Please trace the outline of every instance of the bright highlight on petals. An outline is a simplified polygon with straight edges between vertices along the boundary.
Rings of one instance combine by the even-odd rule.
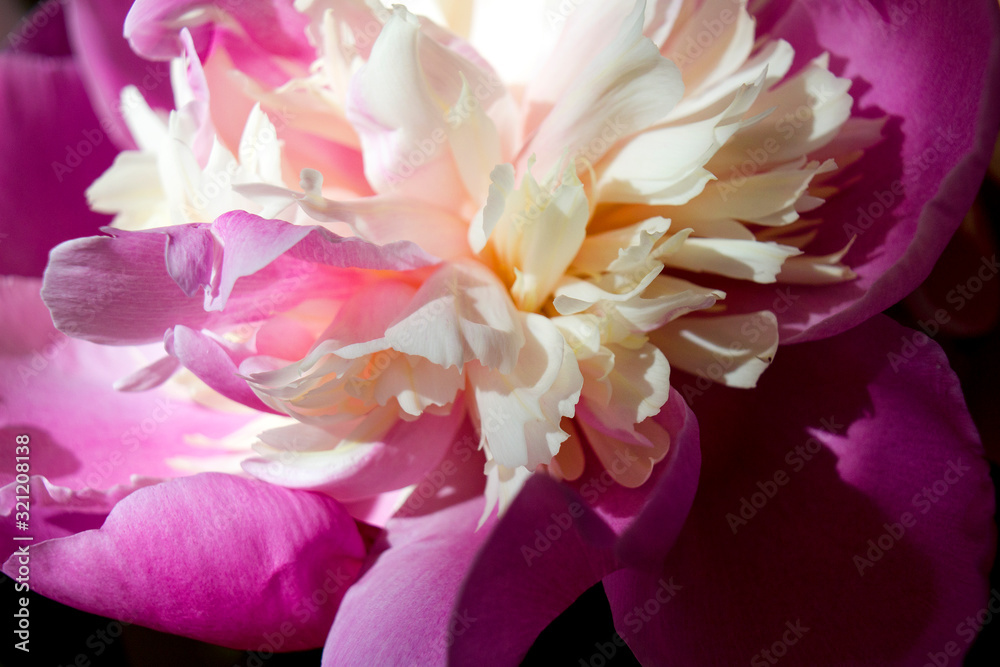
[[[671,437],[652,420],[669,398],[671,369],[734,387],[752,388],[776,355],[777,320],[770,311],[747,313],[719,287],[728,283],[829,285],[855,278],[846,260],[852,247],[811,249],[827,198],[839,191],[839,170],[880,138],[881,122],[852,120],[849,82],[832,74],[825,54],[792,72],[793,48],[756,32],[744,0],[665,4],[582,2],[553,29],[523,25],[527,43],[508,63],[487,23],[499,19],[494,5],[430,2],[384,7],[378,1],[314,0],[295,3],[303,44],[291,40],[271,59],[240,50],[262,26],[237,26],[200,61],[190,30],[220,18],[199,12],[169,18],[183,48],[172,70],[177,110],[162,119],[144,105],[133,106],[128,119],[140,150],[125,152],[87,193],[94,210],[115,213],[115,228],[136,231],[164,228],[170,277],[217,315],[170,323],[167,359],[122,382],[129,390],[163,382],[182,364],[220,393],[283,416],[283,425],[262,433],[245,471],[276,484],[324,491],[355,502],[412,486],[444,453],[418,434],[431,427],[453,434],[468,414],[485,457],[486,514],[505,511],[531,473],[574,479],[594,460],[624,487],[640,487],[668,452]],[[697,59],[682,47],[722,8],[733,18]],[[254,312],[241,289],[254,280],[283,287],[267,308]],[[278,256],[253,250],[256,236],[282,245]],[[160,53],[169,42],[142,31],[138,40]],[[221,69],[233,68],[225,95],[215,96]],[[51,296],[57,320],[71,298]],[[72,259],[65,252],[54,255],[55,270]],[[136,17],[127,29],[153,30]],[[239,132],[221,118],[245,120]],[[106,342],[108,332],[82,333]]]

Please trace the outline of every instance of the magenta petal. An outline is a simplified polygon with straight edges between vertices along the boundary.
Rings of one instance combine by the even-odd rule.
[[[12,27],[6,39],[11,50],[49,56],[68,56],[72,55],[68,37],[63,7],[64,3],[59,0],[46,0],[39,3],[16,24]]]
[[[770,664],[763,651],[799,664],[922,664],[952,642],[964,653],[976,632],[965,619],[985,607],[995,540],[993,489],[976,431],[963,403],[960,387],[941,350],[925,337],[880,316],[854,330],[823,341],[786,348],[752,393],[715,386],[696,402],[704,456],[701,485],[687,523],[660,572],[649,575],[627,570],[604,579],[618,630],[642,661],[654,662],[669,654],[680,664]]]
[[[167,461],[178,456],[219,456],[228,452],[220,448],[190,446],[189,439],[220,439],[245,425],[253,415],[218,412],[194,403],[174,388],[164,387],[142,392],[115,392],[114,383],[157,359],[163,353],[149,348],[111,348],[69,338],[55,330],[38,295],[38,279],[8,278],[0,281],[0,353],[0,455],[14,462],[16,435],[27,434],[30,440],[31,474],[42,475],[55,484],[75,489],[110,487],[130,483],[133,474],[159,478],[176,476],[181,472]],[[0,485],[12,482],[15,474],[13,465],[0,468]]]
[[[24,543],[38,543],[47,540],[64,537],[100,527],[117,502],[136,490],[160,482],[153,478],[136,478],[132,483],[117,485],[105,491],[91,489],[75,490],[55,485],[41,475],[31,475],[28,487],[30,505],[28,531],[17,528],[17,512],[23,509],[23,496],[21,509],[17,507],[18,497],[24,495],[24,486],[12,482],[0,489],[0,549],[0,559],[5,560]],[[31,540],[16,540],[30,534]]]
[[[617,551],[623,562],[639,567],[651,567],[661,562],[674,543],[686,519],[697,490],[701,460],[698,425],[694,415],[677,391],[671,391],[670,399],[654,419],[671,435],[671,444],[665,459],[655,466],[649,480],[638,489],[630,489],[611,482],[610,474],[590,460],[583,476],[572,484],[620,538]]]
[[[171,481],[138,490],[117,503],[101,528],[31,546],[31,578],[33,590],[58,601],[91,612],[229,647],[256,648],[267,641],[265,634],[282,634],[285,650],[312,648],[323,643],[341,597],[359,569],[365,550],[356,525],[339,503],[324,495],[293,491],[229,475],[210,473]],[[16,555],[4,564],[5,573],[16,577]]]
[[[914,2],[897,0],[881,3],[853,0],[849,2],[774,2],[775,7],[787,6],[788,12],[774,24],[772,34],[792,42],[798,63],[829,50],[837,74],[854,80],[852,91],[865,115],[888,116],[887,139],[868,153],[855,169],[865,176],[816,212],[825,220],[815,244],[832,252],[854,236],[858,238],[844,261],[860,276],[853,282],[816,288],[794,286],[778,290],[727,286],[728,298],[748,311],[769,309],[777,311],[784,342],[818,339],[848,329],[899,301],[926,277],[974,199],[990,159],[1000,120],[1000,14],[996,2]]]
[[[249,40],[245,48],[265,50],[270,55],[304,60],[307,65],[315,55],[304,36],[307,17],[295,11],[291,0],[246,0],[237,5],[225,0],[206,2],[190,0],[138,0],[129,11],[124,23],[124,33],[136,52],[150,59],[162,60],[172,58],[180,53],[178,19],[189,12],[211,8],[217,21],[226,12],[231,18],[221,20],[220,24],[236,23]],[[216,25],[192,22],[190,29],[200,53],[206,48]]]
[[[43,272],[50,248],[65,240],[94,232],[110,218],[88,210],[84,191],[112,162],[117,150],[104,134],[93,112],[76,64],[70,58],[48,58],[28,53],[0,51],[0,122],[6,129],[0,136],[0,185],[0,273],[38,276]]]
[[[453,614],[452,609],[467,569],[489,532],[487,526],[477,532],[475,527],[484,507],[482,497],[475,497],[423,516],[391,520],[369,555],[368,569],[348,591],[328,637],[323,654],[323,667],[393,665],[444,664],[449,646],[449,625],[466,628],[477,620],[461,613]]]
[[[615,554],[616,535],[575,491],[547,476],[535,475],[529,480],[484,544],[466,576],[462,591],[453,607],[453,617],[462,620],[450,628],[445,642],[452,647],[448,657],[455,664],[516,664],[522,660],[541,631],[590,587],[621,566]]]
[[[122,34],[125,18],[131,4],[130,0],[75,0],[66,5],[68,31],[73,50],[78,56],[82,75],[94,108],[101,120],[100,126],[120,148],[133,148],[134,144],[121,111],[121,90],[128,85],[136,86],[149,105],[154,108],[170,109],[174,106],[168,63],[155,63],[144,60],[135,54]]]

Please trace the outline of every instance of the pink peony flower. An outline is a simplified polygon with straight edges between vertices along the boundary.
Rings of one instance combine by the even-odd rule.
[[[170,62],[174,111],[160,114],[127,86],[120,107],[134,142],[85,192],[92,210],[116,216],[104,235],[70,240],[52,250],[42,286],[18,277],[4,282],[4,431],[32,451],[31,478],[3,488],[7,516],[26,490],[32,502],[31,589],[81,609],[235,648],[293,650],[324,645],[323,664],[516,663],[540,633],[584,592],[602,582],[619,636],[644,664],[748,661],[911,663],[963,637],[955,625],[984,606],[995,537],[989,472],[955,378],[939,348],[877,314],[925,277],[973,197],[997,129],[996,100],[985,89],[997,61],[997,7],[987,1],[959,10],[940,3],[847,4],[746,2],[410,3],[408,8],[350,1],[208,4],[138,0],[124,22],[125,35],[138,55]],[[134,82],[107,64],[99,86]],[[18,553],[3,568],[18,577]]]

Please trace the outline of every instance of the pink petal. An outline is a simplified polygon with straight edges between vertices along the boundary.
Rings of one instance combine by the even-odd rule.
[[[47,0],[39,3],[16,24],[12,27],[6,39],[11,50],[48,56],[70,56],[72,53],[67,33],[63,3],[58,0]]]
[[[221,455],[224,451],[210,447],[196,448],[189,444],[192,437],[214,439],[223,437],[247,424],[250,415],[218,412],[195,403],[168,387],[142,392],[120,392],[113,389],[115,382],[156,359],[160,352],[147,348],[110,348],[70,338],[55,330],[39,297],[37,279],[6,278],[0,285],[0,340],[6,341],[0,348],[0,454],[14,461],[15,436],[26,433],[30,440],[30,474],[45,476],[50,482],[75,489],[108,487],[130,483],[133,474],[159,478],[176,476],[181,472],[166,461],[176,456]],[[13,465],[0,469],[0,485],[14,481]]]
[[[965,619],[985,607],[995,542],[993,489],[976,431],[963,403],[960,387],[937,345],[881,316],[853,330],[822,342],[786,348],[753,393],[715,386],[697,402],[704,459],[701,487],[683,532],[660,570],[650,575],[624,571],[604,579],[618,631],[644,663],[672,655],[679,663],[770,664],[763,651],[796,664],[922,664],[951,644],[964,653],[976,632]],[[669,594],[661,588],[672,579],[682,588]]]
[[[448,623],[463,623],[452,615],[452,609],[470,564],[489,533],[492,523],[475,530],[483,509],[483,466],[486,457],[478,450],[478,438],[467,421],[465,427],[455,439],[444,461],[421,482],[370,550],[363,574],[347,593],[328,637],[323,656],[323,666],[390,664],[440,664],[445,662],[448,648]]]
[[[152,478],[136,478],[132,483],[115,486],[104,492],[89,488],[78,491],[52,484],[44,475],[31,475],[26,494],[25,487],[13,481],[0,489],[0,537],[4,546],[0,549],[0,556],[4,561],[24,544],[32,545],[47,540],[64,537],[88,530],[99,528],[115,505],[123,498],[138,489],[159,482]],[[27,531],[17,528],[17,513],[24,510],[24,495],[29,495],[29,518]]]
[[[210,9],[215,11],[214,18],[219,23],[190,21],[189,28],[200,53],[207,49],[215,31],[221,30],[231,42],[237,42],[231,38],[241,29],[246,36],[244,47],[250,53],[261,52],[254,57],[264,58],[276,56],[311,61],[315,56],[305,37],[306,16],[295,11],[291,0],[247,0],[237,5],[223,0],[207,3],[190,0],[138,0],[132,7],[124,22],[124,33],[135,51],[144,57],[155,60],[168,59],[180,54],[179,19],[192,11]],[[220,14],[237,24],[238,30],[228,27],[226,20],[219,20]]]
[[[230,399],[259,411],[280,414],[264,404],[237,373],[240,360],[225,345],[201,332],[179,325],[168,332],[165,338],[165,350],[211,388]]]
[[[256,648],[276,635],[284,639],[283,650],[299,650],[318,646],[324,640],[340,600],[359,569],[366,550],[355,523],[337,502],[323,495],[288,490],[233,476],[209,473],[142,488],[118,502],[101,528],[36,544],[30,548],[32,589],[57,601],[91,612],[229,647]],[[17,555],[5,562],[4,572],[16,577]]]
[[[49,250],[62,241],[84,234],[93,233],[110,218],[88,211],[84,190],[112,163],[117,149],[105,135],[93,111],[77,65],[70,58],[48,58],[28,53],[0,51],[0,122],[9,130],[0,133],[0,155],[7,156],[0,164],[0,265],[6,274],[41,275]]]
[[[326,643],[323,655],[323,666],[444,664],[449,646],[449,625],[462,629],[477,621],[464,613],[452,614],[452,607],[468,567],[488,533],[487,526],[477,532],[476,526],[483,509],[483,499],[475,497],[426,515],[414,518],[399,518],[391,520],[369,556],[369,568],[347,592]]]
[[[531,477],[484,544],[468,571],[460,594],[452,607],[452,618],[469,620],[467,628],[461,623],[451,625],[445,639],[451,647],[449,658],[455,664],[516,664],[523,659],[540,632],[578,597],[604,577],[622,566],[615,553],[616,535],[573,489],[542,474]]]
[[[437,262],[408,241],[379,247],[356,238],[341,238],[320,227],[297,226],[236,211],[222,215],[212,226],[200,224],[183,225],[142,232],[106,229],[115,237],[91,237],[70,241],[53,250],[43,287],[43,296],[59,329],[93,342],[117,344],[147,343],[160,340],[168,328],[180,324],[195,329],[212,329],[263,319],[314,295],[335,298],[338,293],[349,292],[359,279],[355,274],[330,269],[408,270]],[[204,298],[196,297],[197,287],[207,287]],[[218,265],[217,275],[209,269]]]

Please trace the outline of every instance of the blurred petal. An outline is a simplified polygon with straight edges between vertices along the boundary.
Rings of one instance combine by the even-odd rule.
[[[173,109],[173,96],[170,80],[169,64],[149,62],[134,53],[122,33],[126,15],[131,5],[130,0],[75,0],[66,4],[66,16],[69,38],[94,109],[101,120],[101,127],[119,147],[131,149],[134,145],[122,115],[121,90],[129,85],[138,87],[147,103],[154,108]]]
[[[112,162],[117,149],[105,135],[93,111],[77,65],[70,58],[45,58],[33,54],[5,51],[0,53],[0,123],[6,129],[0,136],[0,185],[0,264],[6,274],[41,275],[50,249],[65,240],[94,232],[110,217],[88,211],[84,191]]]

